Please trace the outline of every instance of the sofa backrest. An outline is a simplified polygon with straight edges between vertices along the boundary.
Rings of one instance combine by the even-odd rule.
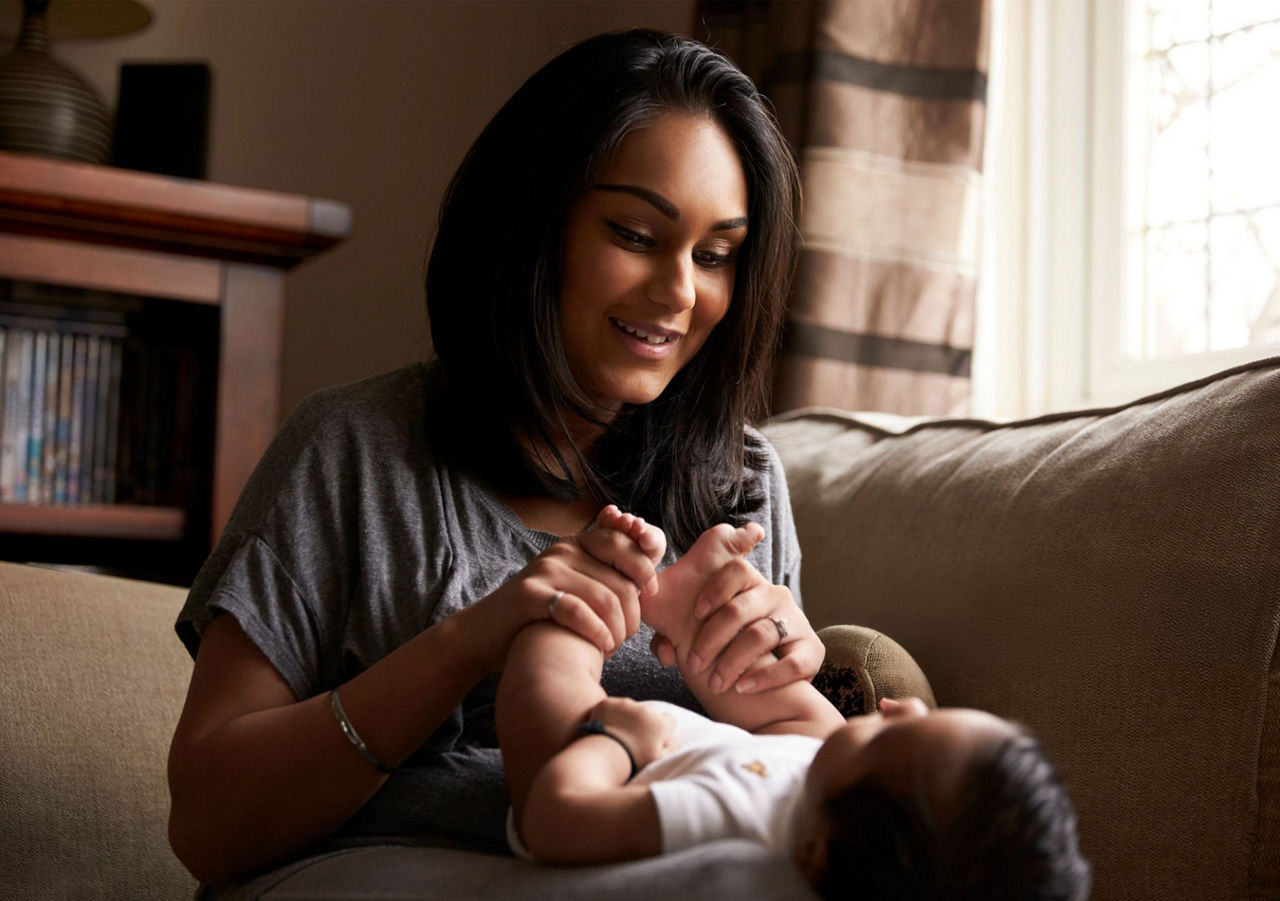
[[[1002,424],[970,420],[925,422],[895,433],[849,414],[812,410],[787,413],[765,428],[786,466],[802,551],[802,595],[815,627],[842,621],[870,626],[898,640],[922,666],[941,704],[984,708],[1030,725],[1063,772],[1079,814],[1082,845],[1095,866],[1095,899],[1280,897],[1280,675],[1276,654],[1280,612],[1280,360],[1271,358],[1129,404]]]
[[[166,833],[168,805],[165,757],[190,678],[191,660],[174,634],[173,624],[184,597],[183,589],[112,578],[74,574],[0,563],[0,704],[4,725],[0,732],[0,898],[75,898],[168,899],[190,897],[197,885],[169,850]]]

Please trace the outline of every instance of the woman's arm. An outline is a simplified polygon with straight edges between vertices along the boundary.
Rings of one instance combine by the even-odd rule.
[[[213,884],[238,878],[280,862],[331,834],[366,802],[386,779],[349,744],[332,713],[328,693],[298,701],[279,673],[230,615],[219,615],[205,629],[183,712],[169,752],[170,840],[177,856],[202,883]],[[606,530],[559,541],[494,593],[422,632],[340,688],[342,703],[355,730],[375,756],[387,766],[397,766],[431,734],[484,674],[501,670],[512,638],[528,623],[551,618],[607,653],[636,629],[639,616],[637,584],[646,584],[653,574],[652,564],[625,538]],[[558,591],[567,592],[551,611],[548,600]]]
[[[282,677],[230,615],[219,615],[207,626],[169,756],[170,813],[169,838],[177,857],[204,884],[215,884],[244,876],[278,862],[329,835],[367,801],[387,778],[363,759],[344,736],[332,712],[327,693],[298,703]],[[380,761],[394,767],[426,739],[484,672],[463,654],[465,626],[457,615],[426,630],[343,687],[341,700],[357,732]]]

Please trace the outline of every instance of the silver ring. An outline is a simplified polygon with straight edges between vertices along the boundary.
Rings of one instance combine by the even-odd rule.
[[[557,590],[550,600],[548,607],[548,618],[554,618],[554,611],[557,604],[565,593],[563,590]]]
[[[789,631],[787,627],[787,620],[783,618],[778,618],[770,617],[771,622],[774,624],[779,634],[779,642],[785,639],[789,636]]]

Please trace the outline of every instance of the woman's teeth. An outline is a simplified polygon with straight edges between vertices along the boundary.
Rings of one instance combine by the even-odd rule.
[[[644,331],[639,329],[633,328],[617,320],[612,320],[617,327],[629,334],[646,341],[651,344],[657,345],[666,343],[671,340],[671,336],[667,335],[651,335]]]

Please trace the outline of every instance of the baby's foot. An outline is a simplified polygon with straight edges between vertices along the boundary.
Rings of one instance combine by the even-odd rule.
[[[598,527],[611,529],[621,532],[631,538],[655,565],[661,561],[666,549],[665,535],[661,529],[648,523],[642,518],[633,514],[623,512],[615,505],[610,504],[601,510],[596,520]]]
[[[657,631],[676,642],[685,630],[682,626],[695,619],[694,606],[706,582],[734,558],[745,556],[764,536],[764,529],[758,523],[748,522],[745,526],[737,528],[727,524],[720,524],[705,531],[688,551],[670,566],[658,573],[659,590],[656,594],[641,598],[642,619]]]
[[[599,512],[596,522],[598,527],[618,531],[632,539],[641,551],[656,566],[665,554],[666,546],[665,534],[658,527],[648,524],[641,517],[622,512],[616,505],[608,505]],[[656,574],[644,585],[640,586],[642,602],[645,597],[654,595],[658,589],[658,582]]]

